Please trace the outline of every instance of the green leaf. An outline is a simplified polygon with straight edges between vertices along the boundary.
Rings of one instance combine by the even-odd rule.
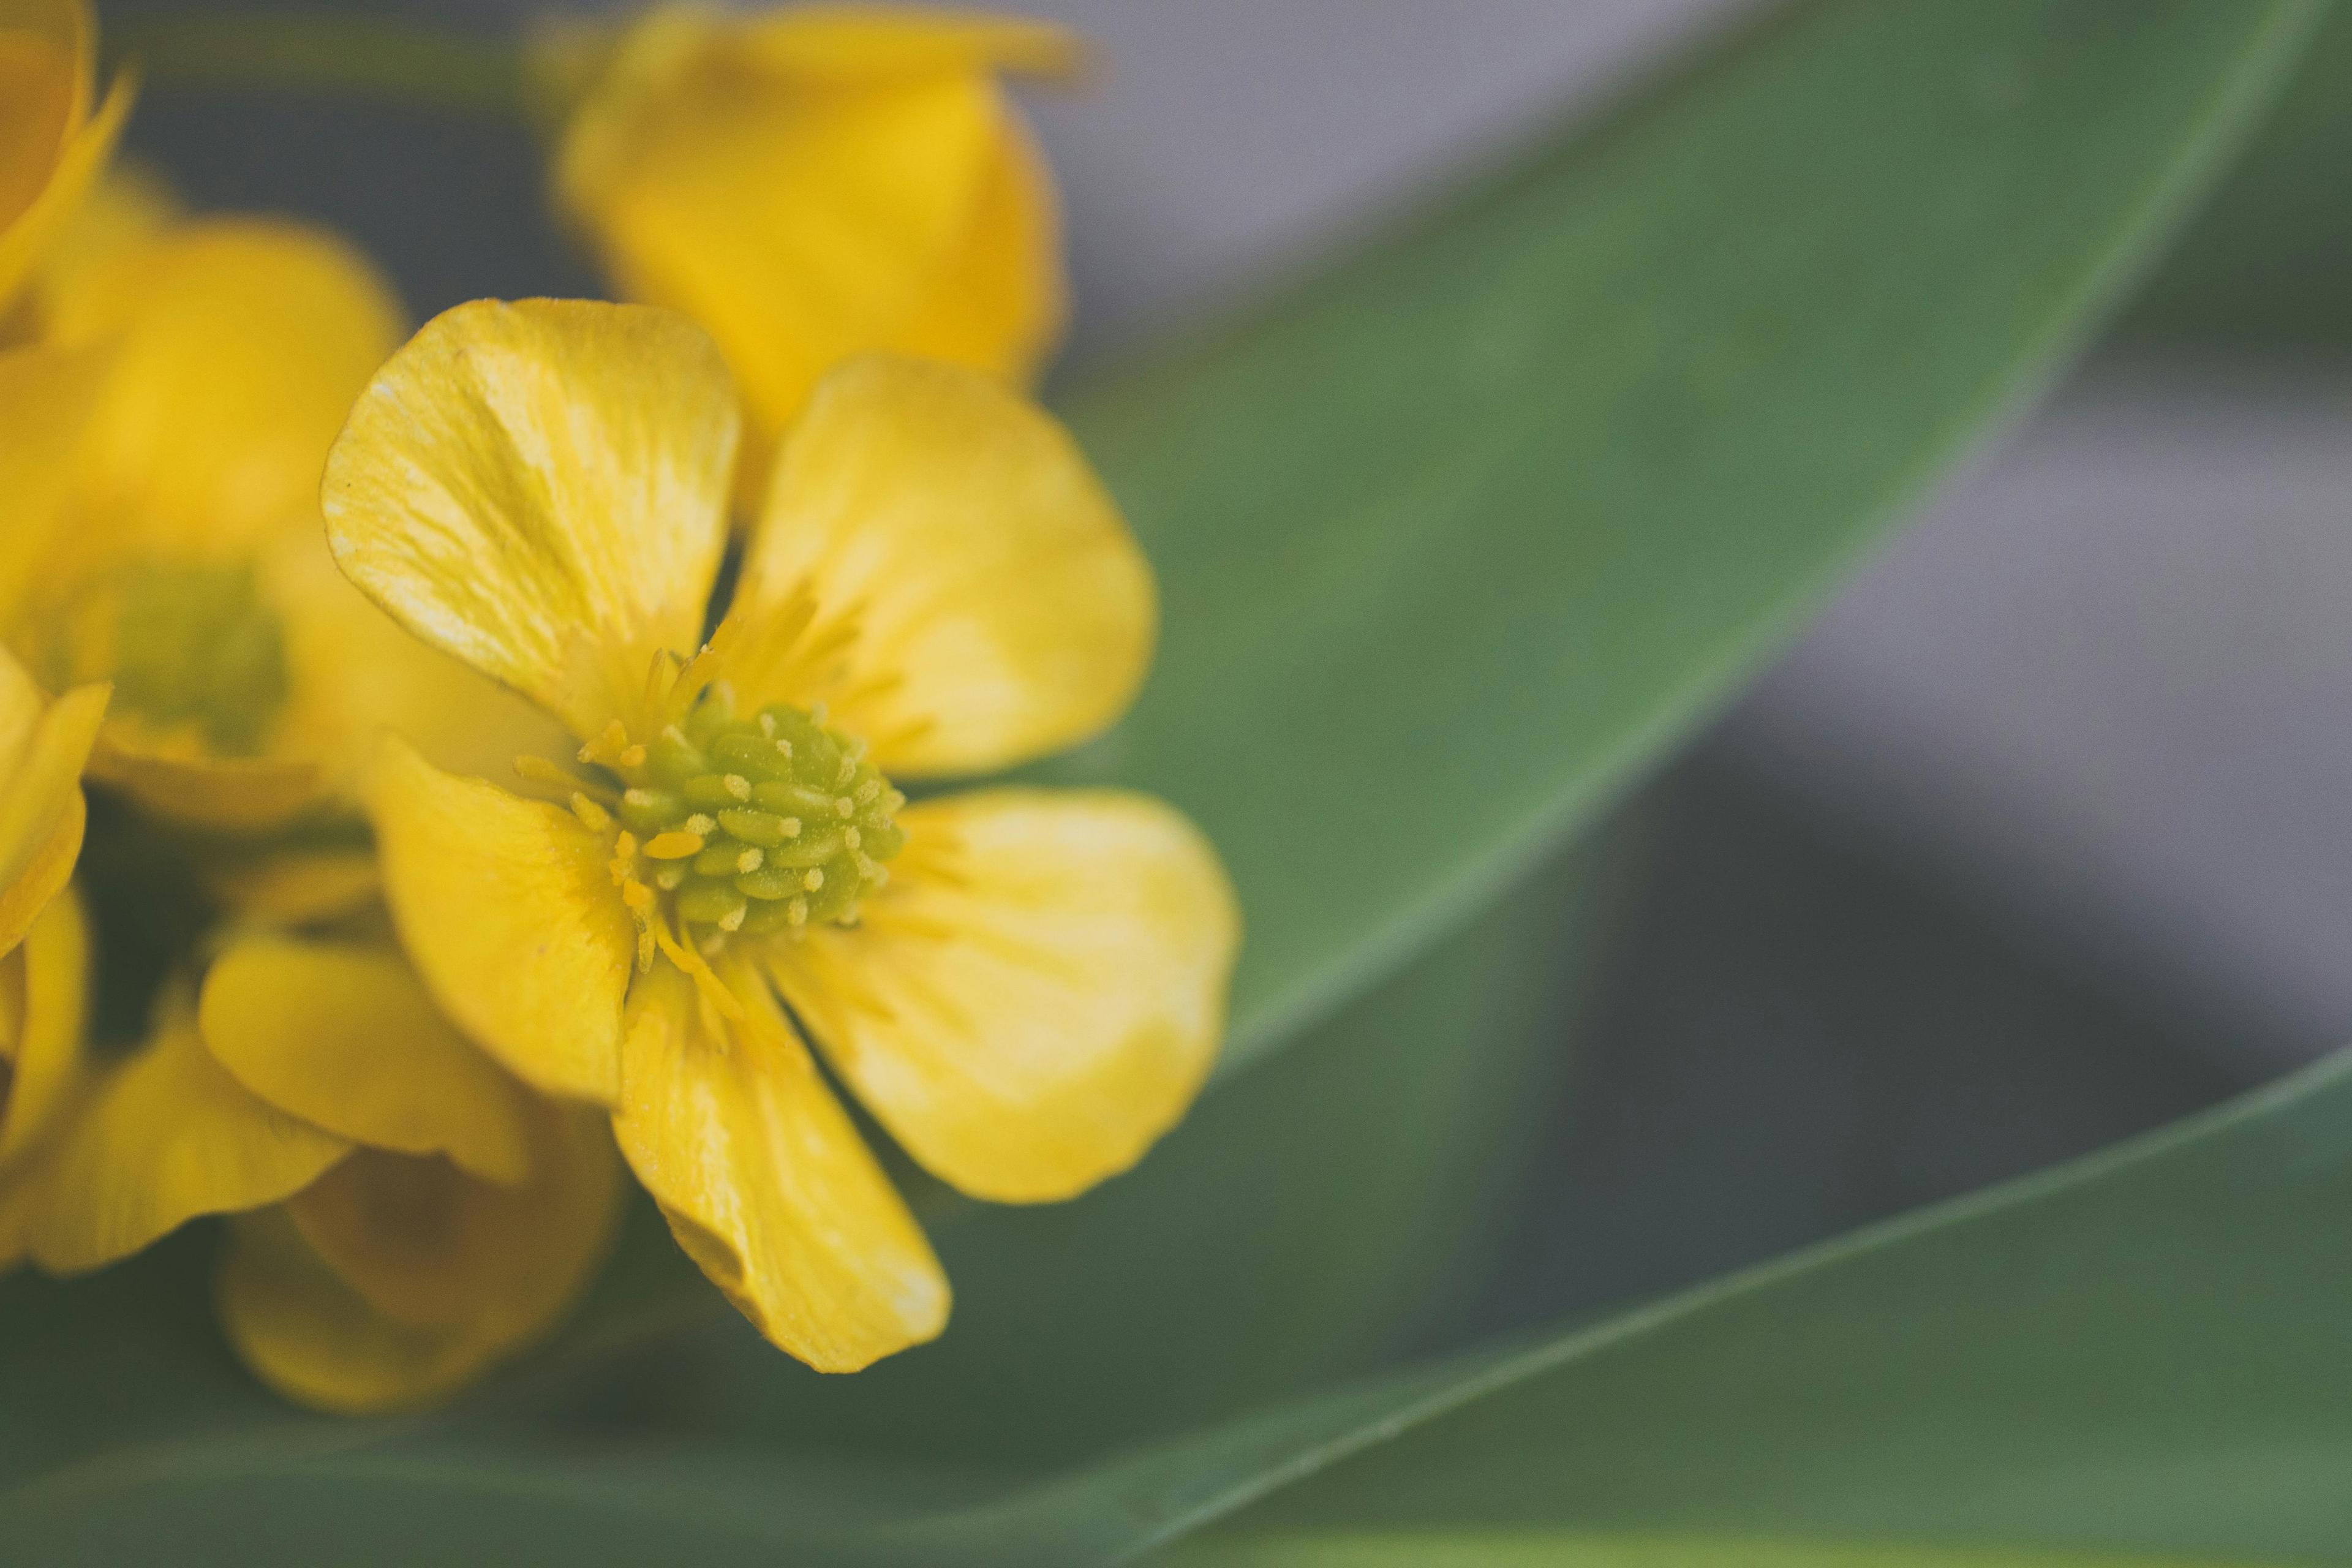
[[[1175,1554],[1170,1561],[1188,1568],[2258,1568],[2252,1563],[2226,1564],[2209,1560],[2006,1551],[1945,1550],[1911,1544],[1847,1545],[1737,1539],[1639,1539],[1546,1534],[1271,1537],[1204,1545]]]
[[[1362,1532],[1542,1530],[1993,1544],[2342,1562],[2352,1535],[2352,1054],[2227,1107],[2073,1165],[1913,1217],[1517,1353],[1405,1380],[1320,1428],[1306,1412],[1289,1413],[1297,1464],[1329,1468],[1244,1521],[1256,1531]]]
[[[1399,236],[1307,278],[1247,323],[1076,397],[1067,411],[1160,567],[1166,634],[1155,675],[1132,719],[1080,765],[1162,793],[1195,815],[1224,849],[1250,919],[1225,1068],[1241,1065],[1459,917],[1589,816],[1710,711],[1934,479],[2042,385],[2150,258],[2235,144],[2318,14],[2306,5],[1998,3],[1801,5],[1593,132],[1569,135]]]
[[[2121,323],[2122,333],[2149,344],[2245,353],[2250,350],[2297,357],[2340,356],[2352,347],[2352,201],[2347,199],[2346,174],[2352,157],[2352,12],[2338,10],[2313,40],[2294,79],[2243,158]]]

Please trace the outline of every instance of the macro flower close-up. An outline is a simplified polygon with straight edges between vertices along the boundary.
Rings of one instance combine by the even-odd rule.
[[[1119,713],[1143,674],[1155,618],[1150,573],[1085,462],[1048,418],[980,374],[900,359],[854,359],[822,383],[785,442],[724,614],[701,640],[723,546],[740,421],[723,364],[698,328],[656,308],[528,300],[464,306],[427,325],[364,392],[325,469],[328,534],[345,573],[415,632],[537,700],[580,738],[576,773],[546,758],[520,771],[562,805],[439,772],[394,739],[371,788],[390,902],[425,977],[450,1013],[512,1070],[545,1090],[612,1106],[619,1144],[686,1249],[769,1338],[819,1368],[848,1371],[940,1331],[948,1289],[927,1244],[806,1054],[804,1026],[842,1079],[920,1165],[972,1196],[1029,1202],[1066,1197],[1130,1164],[1197,1092],[1218,1045],[1237,921],[1213,850],[1174,812],[1130,793],[993,789],[910,800],[893,782],[1002,769],[1089,737]]]
[[[1035,0],[1021,12],[874,0],[0,0],[0,1563],[744,1568],[2352,1568],[2344,1240],[2352,1197],[2352,966],[2346,962],[2352,459],[2352,14],[2326,0],[1311,0],[1296,5]]]

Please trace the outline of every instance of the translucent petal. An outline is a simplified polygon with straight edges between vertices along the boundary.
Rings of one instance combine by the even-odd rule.
[[[456,1167],[482,1180],[514,1185],[529,1174],[529,1093],[455,1030],[399,953],[384,947],[256,934],[239,940],[210,965],[200,998],[200,1024],[211,1052],[247,1089],[279,1108],[361,1144],[411,1155],[446,1154]]]
[[[663,962],[632,992],[622,1099],[613,1123],[625,1156],[662,1208],[680,1243],[728,1297],[772,1342],[823,1371],[850,1371],[938,1334],[949,1312],[948,1285],[926,1240],[757,975],[730,974],[745,1016],[731,1023],[709,1009],[683,973]]]
[[[697,646],[722,543],[740,417],[725,369],[701,330],[667,311],[581,301],[463,304],[431,321],[377,374],[332,449],[322,496],[331,543],[346,575],[420,637],[539,701],[584,737],[613,720],[635,721],[646,671],[656,649],[689,654]]]
[[[1094,735],[1125,710],[1143,677],[1156,630],[1156,595],[1149,565],[1074,441],[1055,421],[994,380],[947,365],[868,357],[827,376],[781,455],[729,619],[745,651],[730,666],[750,700],[826,701],[837,727],[867,739],[885,771],[930,774],[1000,769]],[[815,623],[790,644],[773,636],[801,605],[814,606]]]
[[[918,804],[899,816],[909,837],[887,889],[868,900],[859,927],[812,929],[802,942],[769,949],[772,973],[836,1070],[916,1160],[974,1196],[1013,1202],[1065,1198],[1129,1166],[1187,1109],[1223,1038],[1227,985],[1239,936],[1236,905],[1213,848],[1181,815],[1150,798],[1124,794],[1003,789]]]
[[[370,792],[387,894],[404,946],[442,1008],[467,1035],[519,1076],[546,1091],[614,1102],[620,1084],[621,1009],[635,952],[637,931],[606,870],[611,847],[562,809],[436,770],[404,742],[388,739]]]

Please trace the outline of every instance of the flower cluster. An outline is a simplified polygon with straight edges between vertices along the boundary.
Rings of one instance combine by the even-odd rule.
[[[440,1399],[551,1327],[596,1270],[632,1173],[703,1272],[776,1344],[820,1369],[851,1370],[941,1331],[950,1294],[936,1258],[842,1096],[928,1173],[973,1197],[1022,1203],[1065,1198],[1129,1165],[1186,1110],[1216,1055],[1239,922],[1214,850],[1168,805],[1125,791],[946,786],[1066,749],[1115,721],[1144,678],[1157,616],[1150,570],[1069,436],[1018,390],[1054,338],[1063,300],[1049,187],[994,73],[1067,67],[1068,40],[1028,24],[818,10],[739,20],[665,10],[616,32],[553,35],[536,58],[556,132],[555,196],[630,301],[475,301],[402,339],[401,310],[364,258],[292,223],[182,215],[167,189],[110,157],[132,95],[127,74],[100,93],[91,20],[79,0],[0,0],[0,1259],[68,1275],[117,1261],[199,1215],[228,1215],[215,1294],[227,1339],[271,1385],[321,1408],[378,1411]]]

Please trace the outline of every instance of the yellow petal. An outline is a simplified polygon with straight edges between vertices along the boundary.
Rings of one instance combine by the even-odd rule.
[[[260,857],[241,856],[214,872],[209,882],[215,896],[237,915],[269,924],[296,927],[352,915],[381,898],[382,881],[377,858],[371,849],[326,849],[279,852]]]
[[[275,757],[226,757],[208,754],[187,734],[158,735],[127,713],[110,719],[89,756],[87,773],[129,795],[155,816],[181,824],[235,832],[254,832],[284,823],[316,802],[321,788],[320,769],[310,760]]]
[[[274,754],[314,760],[320,770],[321,788],[341,798],[354,798],[383,732],[399,733],[436,766],[462,774],[506,776],[517,754],[562,756],[572,749],[562,728],[537,707],[412,635],[353,587],[337,570],[314,515],[305,527],[287,531],[268,546],[260,563],[266,592],[280,616],[288,680],[286,705],[267,742]]]
[[[1062,68],[1075,57],[1073,40],[1059,29],[992,18],[796,8],[740,24],[678,7],[656,10],[625,37],[565,129],[557,166],[558,204],[587,235],[625,295],[689,312],[718,338],[752,409],[762,457],[823,374],[844,356],[877,350],[953,353],[978,368],[1015,374],[1033,363],[1051,326],[1031,310],[1040,293],[1059,293],[1059,263],[1048,204],[1000,204],[1006,148],[1021,132],[991,73],[993,67]],[[1037,274],[968,272],[982,230],[1022,217],[1033,227],[1001,250],[1035,262]],[[961,300],[972,315],[942,332],[935,322]]]
[[[1150,797],[1114,793],[999,789],[916,805],[899,816],[909,842],[857,928],[812,929],[801,943],[770,949],[772,973],[836,1070],[918,1162],[970,1194],[1013,1203],[1063,1198],[1130,1165],[1186,1109],[1204,1079],[1223,1036],[1227,984],[1239,935],[1236,906],[1213,847],[1179,814]]]
[[[111,356],[99,347],[39,344],[0,353],[0,495],[7,496],[7,526],[0,531],[0,628],[11,624],[35,585],[36,574],[50,551],[82,470],[81,453],[103,395]]]
[[[154,1036],[110,1069],[43,1152],[30,1180],[28,1241],[34,1260],[54,1273],[81,1272],[127,1257],[196,1215],[252,1208],[281,1200],[305,1186],[347,1152],[348,1142],[276,1110],[245,1089],[208,1053],[192,1016],[164,1019]]]
[[[534,1099],[524,1109],[532,1174],[527,1184],[504,1185],[470,1179],[446,1160],[362,1150],[289,1202],[289,1213],[311,1247],[380,1312],[413,1323],[462,1324],[489,1316],[516,1331],[537,1328],[571,1296],[608,1237],[617,1196],[619,1165],[608,1121],[590,1108]]]
[[[1150,567],[1068,433],[1046,415],[989,377],[943,365],[868,357],[827,376],[782,450],[731,614],[751,655],[734,671],[751,700],[827,701],[838,727],[866,739],[886,772],[933,773],[992,770],[1055,751],[1096,733],[1125,710],[1143,675],[1155,633],[1156,600]],[[817,623],[797,644],[769,653],[761,626],[783,621],[797,600],[814,603]],[[837,627],[854,634],[837,655]]]
[[[0,954],[14,947],[45,905],[66,884],[79,851],[86,813],[79,778],[104,715],[107,692],[105,687],[79,687],[55,701],[47,701],[16,659],[0,650]]]
[[[212,557],[246,554],[289,518],[310,513],[328,449],[359,391],[398,339],[400,311],[381,277],[355,249],[327,233],[293,223],[252,219],[189,221],[58,282],[50,300],[52,333],[62,342],[110,342],[118,352],[88,449],[78,500],[92,524],[79,531],[53,571],[68,580],[127,553]]]
[[[635,954],[635,929],[606,870],[612,847],[561,809],[437,771],[399,741],[387,741],[370,794],[388,899],[407,951],[444,1010],[466,1033],[519,1076],[544,1090],[612,1103],[620,1090],[621,1005]]]
[[[361,1151],[284,1207],[245,1217],[237,1223],[218,1281],[217,1300],[232,1345],[259,1377],[289,1397],[322,1409],[356,1415],[435,1404],[546,1331],[585,1287],[609,1242],[618,1198],[617,1163],[604,1118],[585,1109],[542,1103],[534,1107],[533,1181],[514,1190],[462,1181],[453,1195],[420,1170],[446,1163]]]
[[[585,736],[614,718],[632,719],[655,651],[690,652],[698,645],[707,596],[726,536],[725,510],[740,420],[725,369],[701,331],[667,311],[579,301],[464,304],[431,321],[376,374],[331,453],[322,496],[334,555],[352,582],[422,637],[541,702]]]
[[[96,28],[89,5],[54,0],[14,0],[0,11],[0,314],[16,296],[104,167],[130,110],[133,90],[129,74],[119,76],[93,117],[89,109]]]
[[[758,977],[730,973],[745,1016],[734,1023],[717,1016],[681,973],[664,961],[632,991],[621,1100],[613,1123],[624,1154],[662,1208],[681,1245],[744,1315],[773,1343],[822,1371],[852,1371],[938,1333],[948,1316],[948,1287],[930,1247]]]
[[[163,175],[139,163],[117,160],[95,181],[53,237],[36,278],[47,279],[50,288],[71,285],[71,280],[89,268],[110,265],[132,249],[158,239],[167,226],[184,218],[184,208]]]
[[[446,1154],[455,1166],[483,1180],[514,1184],[528,1174],[528,1093],[457,1032],[397,952],[362,945],[258,934],[242,939],[213,963],[205,981],[200,1002],[200,1026],[212,1054],[247,1089],[277,1107],[361,1144],[412,1155]]]
[[[1063,265],[1058,203],[1043,157],[1019,120],[1008,117],[961,246],[914,315],[875,348],[988,370],[1024,384],[1033,381],[1066,328],[1069,290]]]
[[[0,1169],[16,1163],[47,1132],[87,1074],[84,1052],[89,973],[87,921],[78,896],[70,887],[47,905],[16,952],[0,961],[13,1008],[5,1053],[9,1058],[4,1103],[0,1103]]]

